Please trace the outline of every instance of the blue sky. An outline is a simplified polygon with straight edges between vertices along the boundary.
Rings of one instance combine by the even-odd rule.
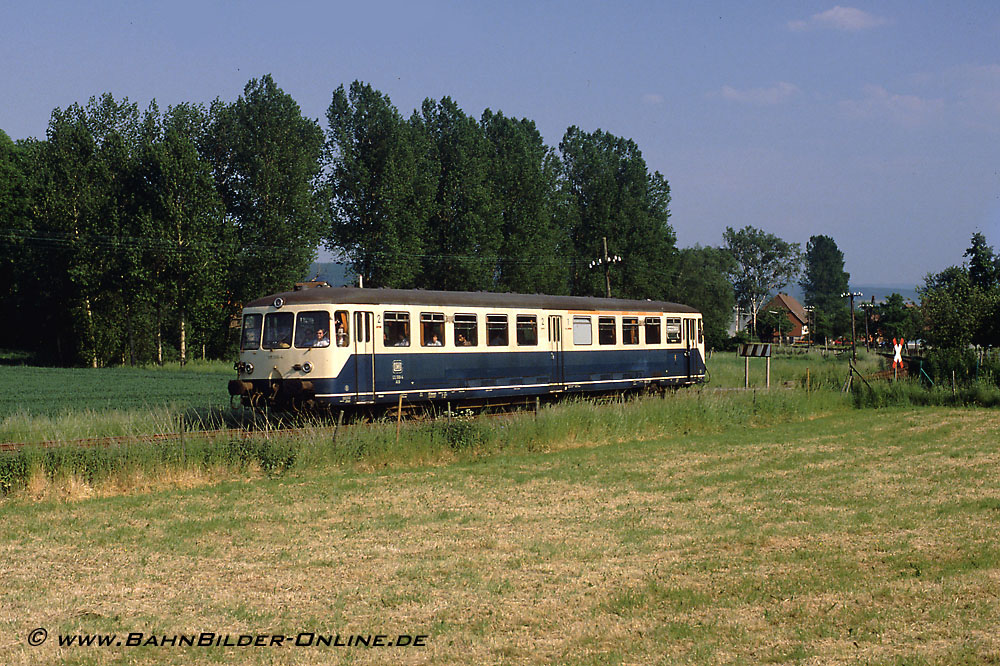
[[[666,176],[672,188],[672,221],[680,245],[720,245],[724,227],[752,225],[804,245],[812,234],[829,234],[844,252],[853,283],[917,284],[925,274],[958,263],[976,230],[1000,249],[1000,2],[691,2],[294,2],[6,2],[0,8],[0,128],[13,138],[43,137],[51,111],[108,92],[144,106],[236,99],[249,79],[268,73],[299,102],[305,115],[322,121],[334,88],[359,78],[383,91],[406,116],[426,98],[453,97],[465,112],[477,117],[487,108],[534,120],[550,146],[557,146],[566,128],[599,129],[636,140],[649,166]]]

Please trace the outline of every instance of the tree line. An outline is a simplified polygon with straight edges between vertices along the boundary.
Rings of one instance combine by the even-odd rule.
[[[304,117],[297,103],[268,76],[249,81],[237,100],[146,109],[108,94],[52,112],[45,139],[12,141],[0,130],[0,295],[9,318],[0,331],[0,347],[28,350],[47,363],[94,366],[232,356],[241,303],[286,288],[306,277],[317,247],[326,246],[369,286],[604,296],[605,272],[593,266],[607,240],[610,253],[623,259],[610,270],[610,290],[615,297],[677,301],[702,310],[709,347],[726,347],[735,304],[753,314],[752,330],[766,337],[785,324],[760,310],[769,296],[801,275],[806,304],[813,310],[813,340],[843,337],[850,329],[844,256],[830,236],[812,236],[804,249],[757,228],[726,229],[721,247],[678,248],[670,219],[670,187],[665,176],[649,169],[634,140],[570,126],[556,147],[547,146],[533,121],[486,109],[478,119],[466,114],[452,98],[428,99],[406,116],[372,85],[357,81],[334,90],[324,123]],[[997,260],[983,238],[974,239],[970,265],[928,277],[919,322],[897,294],[878,306],[878,319],[885,329],[920,337],[930,318],[985,321],[996,306]],[[925,336],[936,344],[996,343],[996,326],[954,323]],[[957,297],[975,305],[975,313],[953,314]]]
[[[588,267],[607,238],[613,252],[626,258],[611,276],[614,296],[677,300],[679,253],[669,218],[670,188],[663,175],[649,170],[635,142],[603,132],[569,127],[557,149],[546,146],[533,122],[486,110],[478,120],[466,114],[452,99],[428,100],[405,118],[385,95],[360,81],[334,91],[324,127],[303,115],[297,103],[268,76],[250,81],[237,101],[176,105],[162,112],[154,102],[146,109],[108,94],[52,112],[45,139],[13,141],[0,131],[0,290],[9,319],[0,332],[0,347],[30,350],[47,362],[96,366],[230,355],[236,338],[232,328],[242,302],[289,287],[304,277],[321,244],[340,255],[367,286],[604,295],[603,274]]]

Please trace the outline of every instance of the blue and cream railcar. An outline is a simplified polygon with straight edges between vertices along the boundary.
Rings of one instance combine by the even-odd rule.
[[[248,405],[358,405],[397,402],[401,396],[408,402],[442,400],[491,400],[509,397],[685,385],[705,380],[703,321],[695,309],[674,303],[597,298],[469,292],[317,287],[260,298],[243,309],[239,378],[230,382],[229,391]]]

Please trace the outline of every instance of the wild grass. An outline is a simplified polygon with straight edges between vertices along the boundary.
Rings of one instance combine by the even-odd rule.
[[[181,440],[155,441],[139,433],[120,443],[87,448],[74,444],[44,448],[32,447],[0,455],[0,493],[31,491],[48,496],[60,488],[109,487],[113,493],[132,477],[147,480],[160,475],[168,480],[200,474],[210,468],[225,478],[257,473],[266,475],[334,466],[368,469],[447,463],[513,453],[595,446],[608,442],[715,433],[808,417],[848,407],[847,398],[837,395],[761,391],[734,395],[699,391],[681,391],[661,396],[600,403],[583,399],[566,401],[539,411],[476,417],[464,412],[453,418],[403,424],[399,427],[390,417],[372,424],[352,425],[332,430],[327,422],[315,421],[296,431],[265,427],[264,432],[216,436],[193,433]],[[133,428],[127,420],[119,429],[124,434],[143,430],[149,423]],[[168,429],[170,413],[166,411],[162,428]],[[75,433],[89,437],[90,431]]]
[[[810,390],[840,390],[845,383],[849,372],[850,348],[828,353],[819,348],[807,351],[786,348],[772,347],[773,355],[771,361],[771,386],[775,388],[786,387],[798,387]],[[740,388],[744,386],[745,360],[735,352],[720,352],[712,355],[708,362],[710,388]],[[860,349],[857,353],[856,369],[863,374],[871,374],[884,368],[884,360],[875,353]],[[761,358],[750,358],[750,387],[761,388],[766,387],[766,360]]]
[[[920,380],[907,379],[893,382],[877,382],[864,385],[858,384],[852,387],[853,404],[859,408],[881,408],[893,406],[973,406],[992,408],[1000,407],[1000,388],[991,379],[978,381],[952,387],[939,385],[929,386]]]

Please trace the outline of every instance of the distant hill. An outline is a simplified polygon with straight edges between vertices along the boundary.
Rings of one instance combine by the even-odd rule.
[[[356,277],[346,264],[341,262],[320,262],[311,264],[309,274],[303,278],[305,281],[312,280],[327,281],[332,287],[352,286],[356,286]]]
[[[856,292],[860,292],[864,295],[855,301],[870,301],[873,295],[876,303],[883,301],[892,293],[899,293],[907,301],[919,303],[919,296],[914,285],[893,284],[881,285],[865,285],[851,285],[851,289]],[[790,295],[804,305],[804,293],[800,286],[796,283],[786,287],[782,292]]]

